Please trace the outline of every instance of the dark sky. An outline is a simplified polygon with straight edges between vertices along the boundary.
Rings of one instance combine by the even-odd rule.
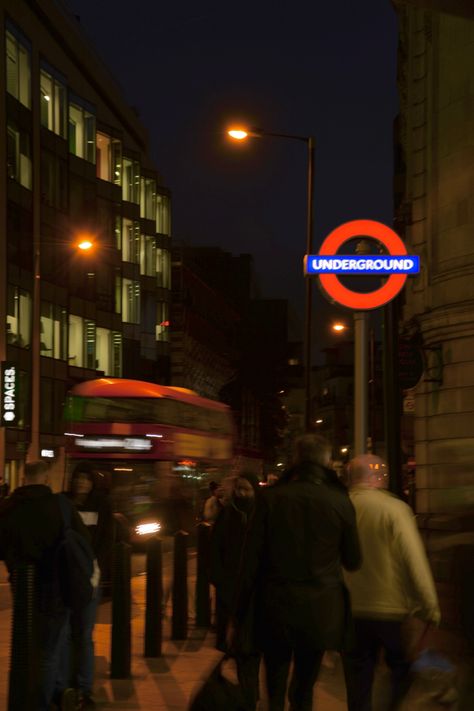
[[[333,228],[347,219],[370,218],[392,223],[392,128],[397,109],[396,74],[397,25],[390,0],[315,0],[311,2],[282,2],[226,3],[221,0],[203,0],[199,2],[139,0],[127,3],[114,0],[66,0],[122,87],[128,101],[138,109],[141,119],[149,131],[153,160],[173,194],[173,236],[193,244],[217,245],[236,253],[253,253],[263,297],[289,298],[293,306],[296,325],[303,320],[303,295],[302,260],[305,250],[306,190],[306,145],[278,139],[254,139],[241,146],[230,143],[224,136],[224,128],[236,120],[272,131],[309,135],[316,137],[315,205],[315,246]],[[317,294],[317,331],[326,332],[330,314]]]

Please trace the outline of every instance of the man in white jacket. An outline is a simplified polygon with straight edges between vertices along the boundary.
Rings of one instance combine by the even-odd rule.
[[[402,624],[408,617],[416,616],[430,623],[438,624],[440,620],[439,604],[431,571],[412,510],[401,500],[385,490],[385,466],[380,458],[370,455],[360,455],[349,463],[350,498],[355,508],[363,561],[360,570],[345,574],[346,583],[350,591],[355,630],[355,642],[351,651],[345,655],[344,662],[349,711],[372,711],[371,696],[375,668],[380,648],[384,649],[386,662],[392,674],[392,696],[390,708],[395,708],[407,689],[409,665],[402,640]]]

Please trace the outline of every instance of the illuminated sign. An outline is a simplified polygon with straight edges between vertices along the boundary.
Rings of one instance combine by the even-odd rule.
[[[16,365],[11,363],[3,362],[2,365],[2,415],[1,424],[4,426],[14,426],[17,421],[17,396],[16,391],[18,374]]]
[[[46,458],[54,458],[55,455],[54,450],[50,449],[41,449],[40,454],[41,457]]]
[[[323,242],[318,255],[306,255],[304,262],[305,275],[318,275],[322,288],[329,298],[341,305],[356,310],[368,310],[380,307],[395,298],[405,284],[408,274],[419,274],[419,257],[408,254],[403,241],[391,228],[379,222],[370,220],[355,220],[346,223],[332,231]],[[361,236],[375,239],[387,249],[389,255],[338,255],[337,250],[348,240]],[[389,276],[384,284],[373,291],[361,293],[348,288],[341,283],[339,275],[362,275]]]
[[[119,450],[132,451],[148,451],[152,449],[153,444],[149,439],[134,437],[117,438],[107,437],[94,437],[84,436],[75,439],[75,445],[81,448],[86,449],[113,451]]]

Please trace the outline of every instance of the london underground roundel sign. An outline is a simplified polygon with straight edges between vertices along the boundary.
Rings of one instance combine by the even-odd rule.
[[[370,310],[383,306],[397,296],[405,284],[408,274],[419,274],[419,257],[408,254],[406,247],[400,237],[389,227],[379,222],[371,220],[355,220],[343,224],[331,232],[323,241],[318,255],[305,255],[305,272],[307,276],[315,275],[319,277],[321,286],[330,299],[343,306],[356,310]],[[387,249],[388,255],[341,255],[336,252],[345,242],[356,237],[367,237],[377,240]],[[363,293],[352,290],[343,285],[339,279],[340,275],[389,276],[384,284],[371,292]]]

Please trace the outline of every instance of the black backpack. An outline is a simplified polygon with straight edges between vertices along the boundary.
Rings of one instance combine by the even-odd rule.
[[[95,557],[92,547],[85,538],[71,527],[73,508],[71,503],[61,494],[57,494],[63,525],[63,532],[55,553],[55,566],[59,576],[61,597],[64,605],[74,611],[83,609],[91,600],[94,594],[94,589],[91,581],[94,571],[94,561]]]

